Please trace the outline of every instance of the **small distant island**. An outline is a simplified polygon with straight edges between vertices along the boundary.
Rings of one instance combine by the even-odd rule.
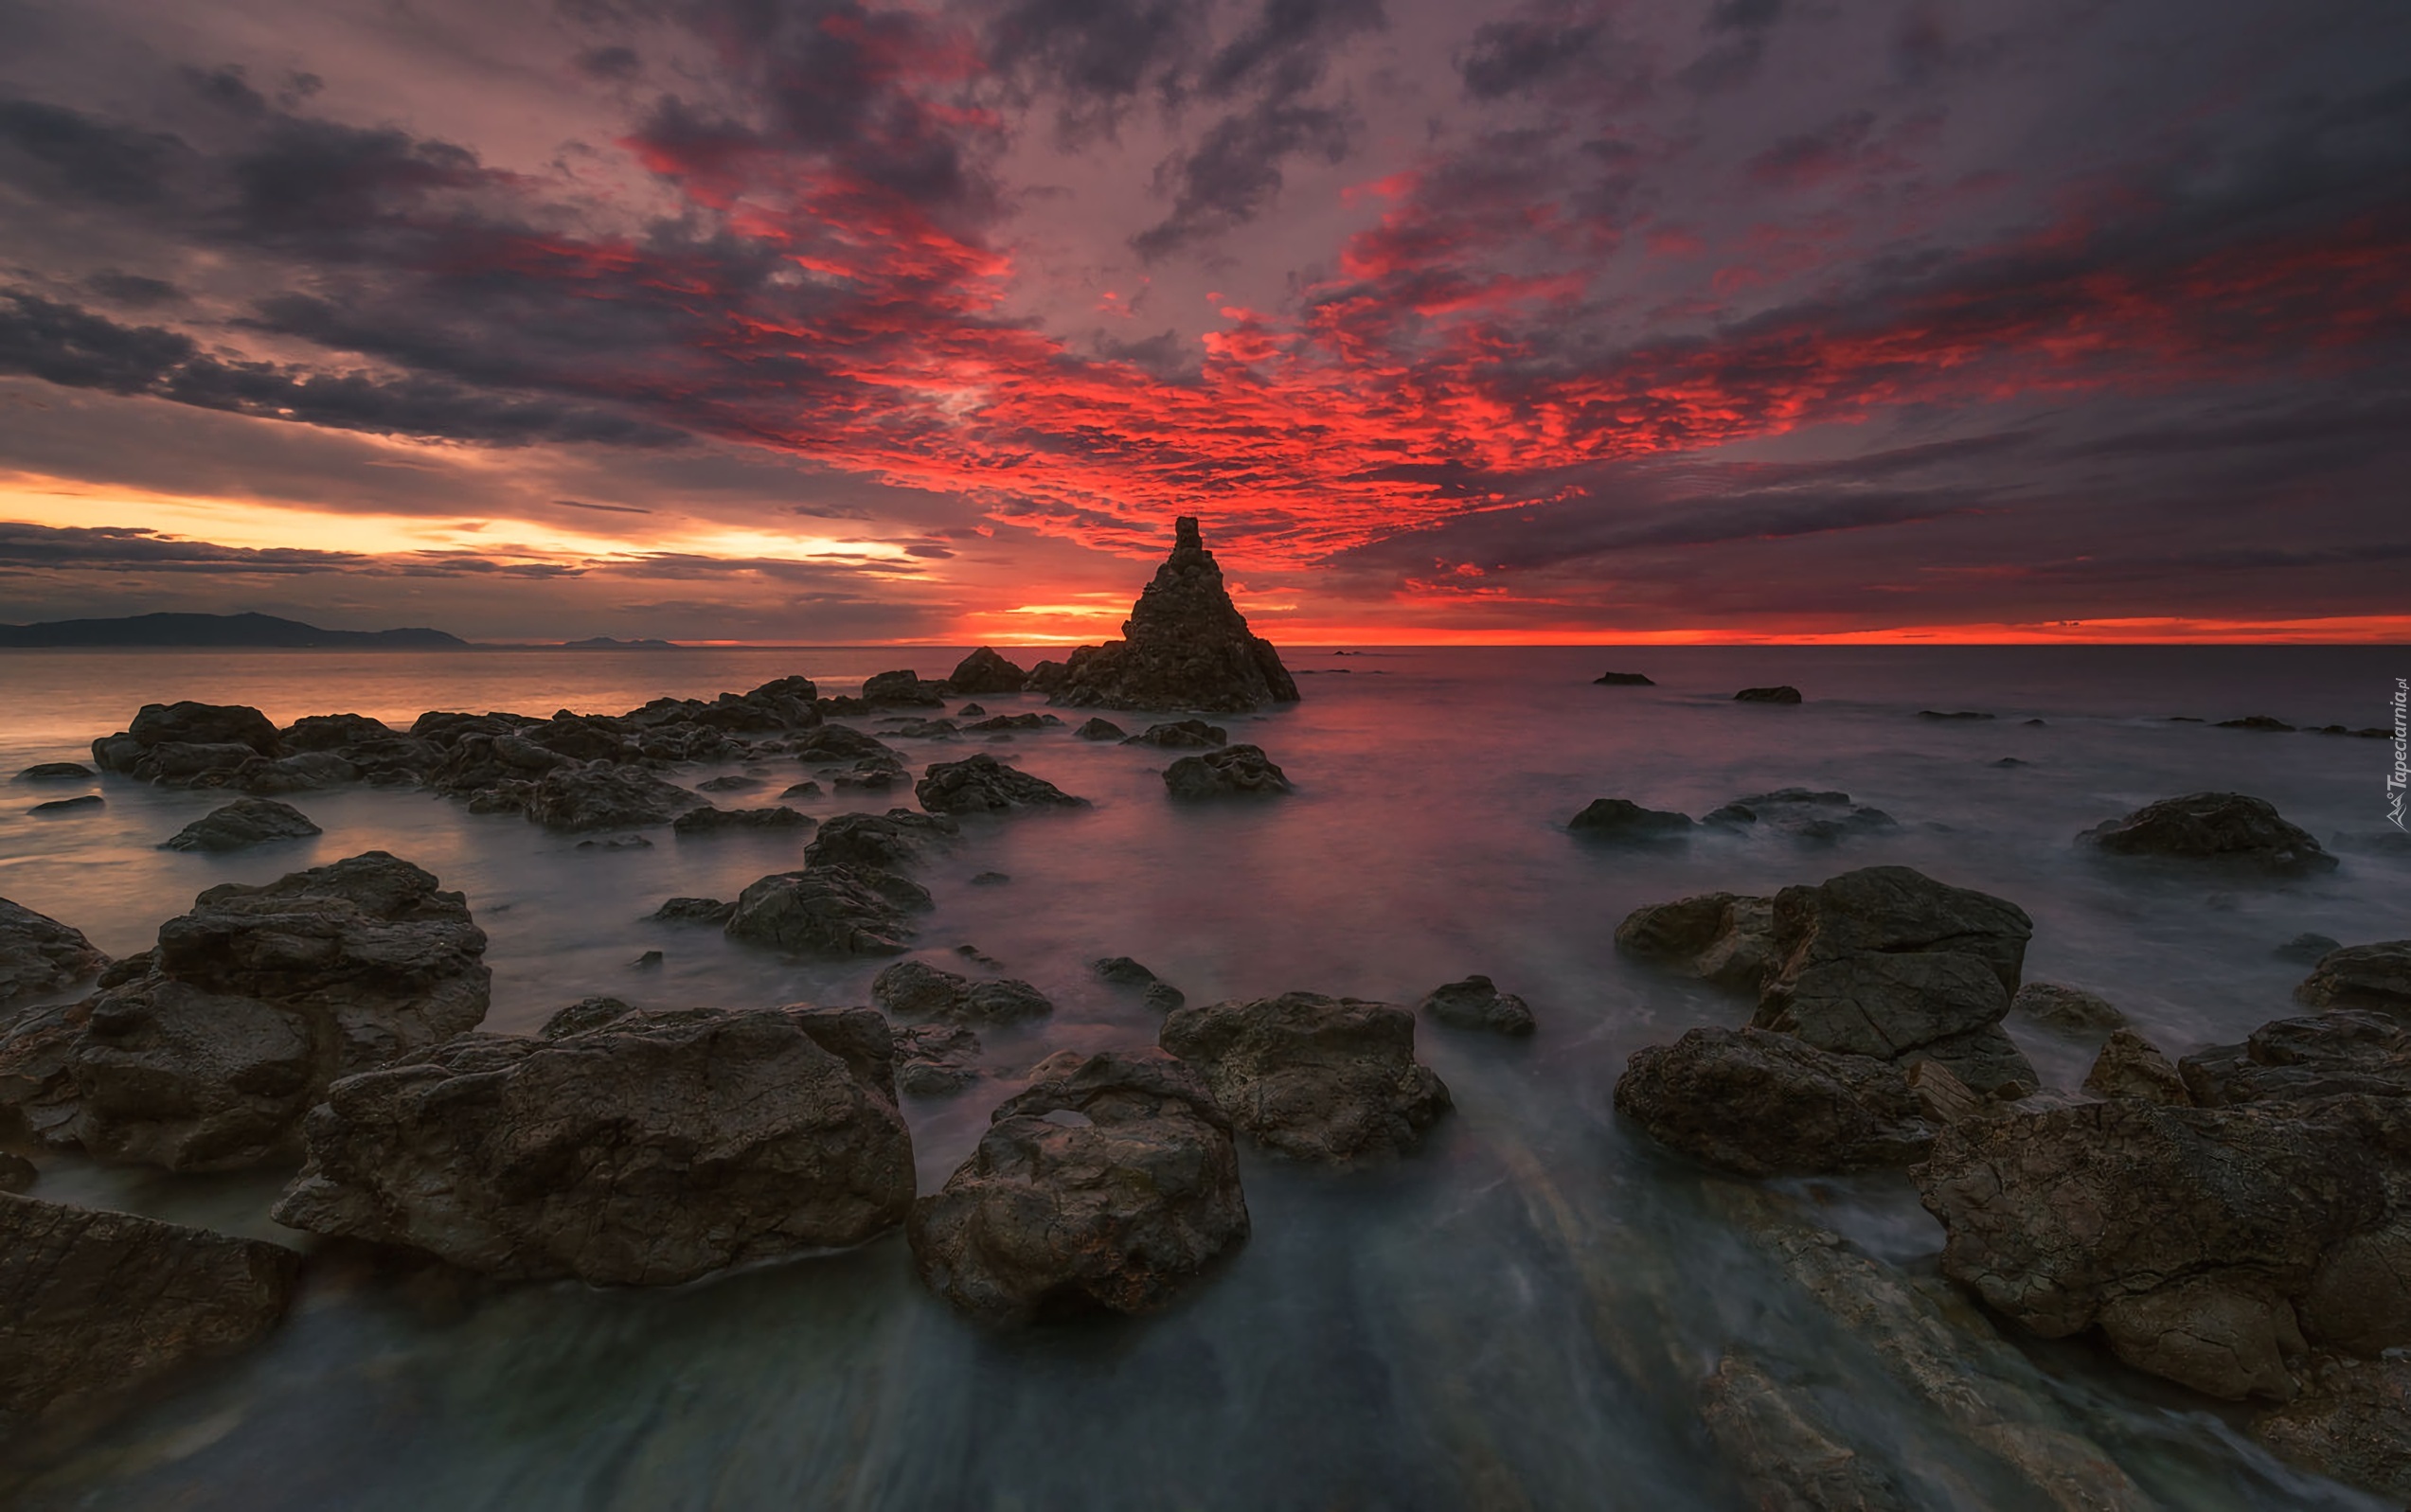
[[[256,613],[226,614],[158,613],[127,617],[79,619],[22,625],[0,625],[0,649],[197,648],[468,649],[470,643],[449,633],[429,628],[406,628],[368,631],[326,630],[296,621]]]
[[[629,650],[677,650],[689,649],[670,641],[654,638],[624,640],[600,635],[562,643],[562,648],[568,649]]]

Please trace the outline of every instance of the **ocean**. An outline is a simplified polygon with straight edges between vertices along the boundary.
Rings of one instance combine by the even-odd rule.
[[[1747,1003],[1617,954],[1614,926],[1637,905],[1713,890],[1763,893],[1867,864],[1901,863],[2016,901],[2036,920],[2026,977],[2098,990],[2172,1058],[2285,1015],[2303,969],[2274,948],[2307,930],[2354,943],[2411,934],[2411,849],[2385,818],[2389,740],[2217,728],[2215,720],[2266,714],[2297,725],[2386,726],[2407,648],[1729,648],[1289,649],[1301,703],[1220,722],[1282,765],[1297,792],[1266,803],[1176,808],[1157,775],[1172,754],[1074,738],[1067,723],[1010,740],[896,741],[915,765],[986,749],[1092,802],[1077,811],[978,821],[917,873],[938,900],[920,927],[924,957],[955,968],[970,946],[1055,1000],[1052,1017],[983,1033],[985,1078],[956,1098],[906,1101],[923,1191],[942,1183],[1027,1068],[1051,1052],[1152,1043],[1158,1019],[1088,963],[1134,955],[1198,1002],[1302,989],[1405,1003],[1474,971],[1530,1002],[1541,1029],[1522,1042],[1419,1024],[1418,1046],[1456,1103],[1415,1157],[1337,1175],[1241,1153],[1254,1236],[1233,1262],[1162,1315],[995,1336],[957,1318],[915,1282],[902,1236],[661,1291],[456,1286],[330,1271],[280,1332],[38,1471],[26,1508],[354,1509],[1738,1508],[1747,1504],[1699,1421],[1700,1382],[1737,1349],[1810,1393],[1924,1507],[2039,1505],[1985,1439],[1809,1294],[1750,1227],[1766,1201],[1930,1284],[1942,1235],[1899,1174],[1751,1183],[1700,1170],[1617,1123],[1610,1094],[1630,1053],[1700,1024],[1745,1022]],[[0,812],[0,895],[81,928],[112,954],[138,951],[201,890],[385,848],[464,892],[491,942],[492,1030],[524,1031],[589,994],[663,1006],[863,1003],[880,962],[800,962],[645,917],[671,895],[723,897],[797,863],[806,834],[718,834],[611,851],[410,789],[294,794],[325,835],[219,858],[154,848],[225,796],[104,779],[105,809],[51,820],[23,810],[84,789],[15,784]],[[647,652],[0,652],[0,771],[73,758],[152,701],[251,703],[274,719],[357,711],[403,726],[424,709],[609,712],[806,673],[832,693],[894,666],[942,677],[964,649]],[[1986,1368],[2080,1428],[2155,1500],[2184,1509],[2379,1507],[2380,1502],[2284,1467],[2241,1434],[2242,1417],[2125,1369],[2088,1343],[2041,1343],[2009,1327]],[[2158,798],[2206,789],[2263,796],[2342,858],[2334,873],[2269,884],[2105,863],[2075,845],[2078,831]],[[1828,845],[1721,833],[1646,851],[1581,844],[1564,822],[1602,795],[1690,813],[1786,785],[1842,790],[1900,823]],[[35,1193],[302,1244],[265,1218],[280,1173],[177,1178],[57,1159]],[[2051,1085],[2075,1086],[2091,1048],[2013,1017],[2008,1025]],[[764,802],[807,773],[787,762],[724,807]],[[1800,706],[1736,704],[1738,687],[1795,685]],[[795,800],[818,818],[906,798]],[[1647,672],[1655,687],[1594,686],[1607,669]],[[1036,696],[979,698],[996,713],[1044,707]]]

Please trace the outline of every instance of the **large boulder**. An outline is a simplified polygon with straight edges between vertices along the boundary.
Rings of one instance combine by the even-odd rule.
[[[24,1197],[0,1195],[0,1443],[48,1424],[88,1416],[120,1396],[198,1360],[238,1352],[265,1336],[281,1321],[295,1292],[302,1256],[291,1249],[120,1213],[81,1208]]]
[[[1047,1015],[1053,1011],[1053,1004],[1027,982],[1015,979],[974,980],[916,961],[902,961],[884,969],[871,984],[872,1000],[882,1010],[900,1017],[945,1020],[955,1023],[1002,1023]]]
[[[893,870],[916,862],[930,845],[959,834],[959,825],[952,819],[896,807],[883,815],[858,812],[836,815],[822,824],[813,841],[803,850],[807,863],[813,866],[841,865]]]
[[[1406,1153],[1419,1147],[1425,1130],[1452,1106],[1449,1092],[1438,1076],[1414,1058],[1414,1014],[1395,1005],[1294,991],[1273,998],[1184,1006],[1170,1012],[1158,1035],[1162,1048],[1197,1067],[1232,1120],[1265,1148],[1297,1159],[1332,1165]]]
[[[526,805],[527,818],[549,828],[573,832],[603,828],[631,828],[671,822],[698,807],[695,795],[643,768],[600,761],[555,766],[539,779]]]
[[[42,1116],[94,1156],[183,1170],[230,1168],[298,1157],[300,1117],[332,1081],[475,1027],[487,1011],[491,974],[483,960],[487,941],[459,893],[441,891],[435,876],[384,852],[373,851],[259,886],[225,884],[200,894],[191,912],[166,922],[139,973],[111,983],[70,1021],[20,1025],[0,1047],[0,1060],[45,1066],[63,1053],[74,1112],[62,1126],[56,1076],[0,1076],[0,1099],[47,1110]],[[34,1038],[11,1056],[20,1034]]]
[[[2294,997],[2307,1005],[2323,1008],[2374,1009],[2411,1019],[2411,938],[2338,949],[2322,955],[2310,976],[2295,988]]]
[[[1192,709],[1207,712],[1244,712],[1299,700],[1296,685],[1271,644],[1253,634],[1225,589],[1219,564],[1203,546],[1198,522],[1191,516],[1177,519],[1174,548],[1134,605],[1120,640],[1076,649],[1050,688],[1052,703],[1068,706],[1099,706],[1148,711]]]
[[[375,718],[350,713],[304,717],[278,732],[279,743],[288,754],[337,752],[355,745],[402,738],[401,734]]]
[[[1867,1056],[1825,1052],[1788,1035],[1760,1030],[1705,1027],[1689,1030],[1671,1045],[1650,1045],[1633,1055],[1614,1092],[1616,1108],[1660,1142],[1711,1165],[1751,1176],[1839,1172],[1910,1164],[1924,1157],[1938,1131],[1901,1067]]]
[[[1066,793],[1045,780],[1001,764],[992,756],[982,752],[956,762],[931,764],[914,790],[923,808],[933,814],[1008,812],[1048,808],[1084,806],[1086,800]]]
[[[1987,894],[1938,882],[1908,867],[1879,866],[1844,873],[1818,885],[1787,887],[1774,899],[1774,948],[1780,964],[1762,987],[1755,1025],[1795,1035],[1820,1048],[1889,1059],[1937,1058],[1978,1092],[2015,1096],[2035,1089],[2040,1080],[1999,1025],[2018,987],[2031,920],[2018,906]]]
[[[0,1010],[54,995],[94,976],[109,964],[109,957],[93,946],[80,931],[5,898],[0,898]]]
[[[946,684],[922,681],[911,668],[876,673],[866,680],[859,701],[866,709],[926,707],[942,707],[946,700]]]
[[[878,869],[829,864],[761,878],[742,891],[724,927],[730,937],[799,954],[839,957],[903,953],[915,933],[907,915],[931,908],[930,895],[910,881]]]
[[[125,732],[94,740],[92,748],[96,761],[103,770],[149,777],[188,775],[197,768],[186,757],[178,771],[163,771],[155,753],[163,746],[192,748],[241,747],[245,756],[275,757],[285,754],[277,728],[259,709],[241,705],[217,705],[187,701],[170,704],[145,704]]]
[[[2081,834],[2078,839],[2113,855],[2161,857],[2199,863],[2210,863],[2281,875],[2296,875],[2332,870],[2338,863],[2311,834],[2284,819],[2266,800],[2234,792],[2198,792],[2152,803],[2119,819],[2105,822]]]
[[[1636,909],[1618,925],[1614,937],[1619,949],[1643,958],[1661,961],[1723,987],[1756,993],[1779,964],[1774,944],[1772,898],[1718,892]]]
[[[2347,1009],[2263,1023],[2243,1044],[2208,1047],[2184,1058],[2177,1067],[2190,1101],[2202,1107],[2227,1107],[2276,1101],[2298,1101],[2348,1094],[2411,1098],[2411,1026],[2385,1013]]]
[[[991,648],[981,647],[965,657],[946,679],[946,683],[955,696],[977,696],[1022,692],[1027,681],[1027,672]]]
[[[895,1104],[888,1026],[871,1010],[702,1010],[623,1013],[592,1027],[541,1039],[468,1034],[385,1069],[336,1081],[308,1120],[309,1164],[274,1209],[277,1221],[312,1232],[418,1248],[483,1274],[524,1279],[573,1277],[594,1285],[674,1285],[741,1263],[864,1241],[903,1221],[915,1190],[911,1138]]]
[[[1094,1312],[1138,1314],[1161,1307],[1248,1238],[1249,1226],[1229,1120],[1195,1071],[1157,1050],[1098,1054],[999,1105],[977,1148],[939,1191],[915,1202],[907,1234],[920,1274],[933,1291],[984,1323],[1009,1325]]]
[[[1187,800],[1276,795],[1293,791],[1283,772],[1257,746],[1241,743],[1182,758],[1164,771],[1163,778],[1170,797]]]
[[[311,838],[323,833],[321,827],[294,807],[270,799],[248,797],[235,800],[190,823],[162,845],[161,848],[191,852],[228,852],[276,841]]]

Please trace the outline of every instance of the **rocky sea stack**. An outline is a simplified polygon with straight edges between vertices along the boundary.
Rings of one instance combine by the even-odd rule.
[[[1214,556],[1204,548],[1196,518],[1178,518],[1174,548],[1134,605],[1122,639],[1073,651],[1053,689],[1051,703],[1063,706],[1098,706],[1151,711],[1189,709],[1211,712],[1245,712],[1299,700],[1296,686],[1273,645],[1250,632],[1245,618],[1232,603]]]

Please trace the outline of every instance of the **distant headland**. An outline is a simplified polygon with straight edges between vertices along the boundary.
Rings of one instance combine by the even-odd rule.
[[[433,628],[406,628],[374,631],[338,631],[258,613],[227,614],[158,613],[126,617],[76,619],[22,625],[0,625],[0,649],[313,649],[419,650],[545,649],[666,650],[687,649],[661,639],[618,640],[604,635],[570,642],[503,646],[477,644]]]

